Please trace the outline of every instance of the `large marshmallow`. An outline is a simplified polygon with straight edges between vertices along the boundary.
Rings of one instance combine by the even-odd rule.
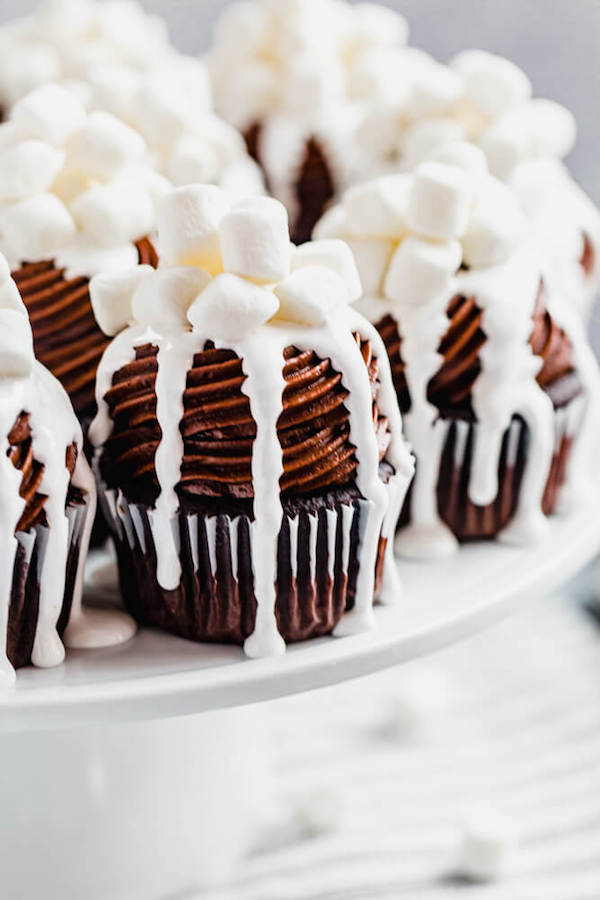
[[[12,377],[22,377],[30,374],[34,365],[33,336],[28,318],[18,311],[13,309],[0,309],[0,375]]]
[[[180,324],[186,322],[188,310],[197,297],[207,286],[211,280],[210,276],[204,269],[190,266],[160,268],[141,280],[133,295],[132,302],[132,314],[136,322],[151,324]]]
[[[68,162],[70,168],[90,176],[104,180],[111,179],[125,164],[139,162],[143,157],[146,148],[142,137],[134,130],[109,113],[97,110],[89,115],[84,126],[73,135],[68,145]]]
[[[188,319],[194,328],[206,336],[219,341],[232,342],[240,341],[257,330],[274,316],[279,306],[278,301],[273,292],[229,273],[225,273],[216,277],[197,298],[188,311]]]
[[[348,290],[351,302],[358,300],[363,292],[359,272],[350,247],[341,240],[332,239],[309,242],[296,248],[293,253],[292,260],[292,271],[308,266],[325,266],[338,274],[344,281]]]
[[[11,265],[15,266],[24,261],[50,259],[54,253],[70,241],[75,235],[75,223],[63,203],[54,194],[42,193],[6,207],[0,211],[0,244],[10,259]]]
[[[0,196],[3,200],[12,199],[21,199],[44,192],[50,189],[64,162],[65,156],[64,152],[43,141],[33,139],[23,141],[0,152]]]
[[[361,239],[357,238],[346,241],[352,252],[357,266],[363,290],[364,296],[381,296],[383,288],[383,282],[395,248],[394,242],[390,240],[367,238]]]
[[[83,105],[70,91],[54,84],[47,84],[37,89],[21,99],[12,109],[11,120],[23,135],[38,138],[56,146],[62,146],[85,122],[86,114]]]
[[[486,157],[482,149],[474,144],[466,141],[457,141],[444,144],[434,150],[428,157],[428,161],[433,161],[456,167],[467,173],[472,180],[476,190],[488,172]]]
[[[221,221],[221,247],[224,271],[262,283],[275,283],[285,278],[290,273],[291,251],[287,210],[279,201],[269,198],[257,197],[236,205]]]
[[[458,241],[441,242],[431,242],[416,236],[410,236],[402,242],[392,258],[384,285],[384,293],[387,298],[396,304],[426,305],[439,299],[451,291],[454,276],[461,263],[462,251]]]
[[[280,302],[279,318],[300,324],[317,326],[334,317],[339,310],[351,301],[345,281],[334,271],[321,265],[309,265],[295,271],[275,288],[275,292]]]
[[[462,238],[463,256],[464,263],[471,268],[476,268],[501,264],[511,256],[522,239],[525,228],[524,218],[515,195],[510,190],[491,176],[485,182],[470,217],[468,228]]]
[[[116,179],[108,184],[96,185],[77,196],[71,205],[71,211],[80,229],[102,246],[117,245],[137,240],[150,233],[154,227],[154,206],[150,193],[137,183],[133,183],[124,178],[120,180]]]
[[[480,50],[469,50],[458,54],[450,63],[453,69],[461,75],[466,96],[477,110],[486,116],[497,118],[513,107],[525,102],[531,97],[532,89],[531,83],[526,75],[517,65],[505,58]]]
[[[509,868],[510,860],[517,842],[517,830],[513,822],[504,816],[492,811],[479,811],[470,815],[463,828],[462,844],[457,873],[463,877],[478,882],[487,882],[496,880],[504,876]]]
[[[393,175],[363,183],[352,188],[345,194],[343,202],[346,229],[349,235],[360,237],[377,237],[398,239],[408,231],[407,213],[412,181],[409,175]]]
[[[222,270],[220,236],[220,226],[223,218],[229,209],[227,198],[219,188],[208,185],[191,185],[187,187],[177,188],[165,196],[159,207],[158,224],[158,242],[160,258],[167,264],[194,265],[202,267],[214,275]]]
[[[454,118],[437,117],[418,122],[407,128],[403,136],[401,148],[403,164],[407,169],[411,169],[424,160],[438,147],[449,142],[462,141],[466,137],[464,123]]]
[[[408,203],[408,223],[412,231],[423,236],[439,240],[450,240],[461,237],[467,228],[473,195],[473,182],[468,174],[454,166],[433,162],[424,162],[416,169]]]
[[[90,295],[92,306],[97,323],[103,332],[109,336],[114,336],[124,329],[133,319],[132,302],[134,293],[143,280],[153,274],[154,270],[150,266],[140,265],[126,270],[104,273],[96,275],[90,280]]]

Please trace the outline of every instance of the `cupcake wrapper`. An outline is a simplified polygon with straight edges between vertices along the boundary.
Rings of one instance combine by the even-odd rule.
[[[46,526],[39,525],[30,532],[17,533],[17,549],[15,557],[8,625],[7,646],[8,659],[15,669],[30,664],[36,630],[39,606],[40,584],[48,540],[48,530]],[[73,504],[67,508],[66,513],[69,523],[69,545],[64,596],[56,630],[62,635],[69,619],[78,567],[82,534],[87,517],[87,501],[82,504]]]
[[[493,538],[508,524],[517,509],[522,480],[528,461],[529,437],[528,427],[520,417],[514,417],[504,437],[499,461],[498,478],[499,490],[495,502],[485,507],[477,506],[470,501],[468,494],[474,446],[478,424],[457,419],[446,421],[447,432],[441,460],[437,491],[439,515],[460,541],[467,541]],[[544,514],[550,515],[555,508],[560,488],[565,480],[570,451],[581,424],[584,405],[577,398],[566,406],[555,410],[555,450],[542,505]],[[407,524],[410,519],[410,492],[401,519],[401,524]]]
[[[139,622],[156,626],[192,640],[242,643],[254,630],[256,607],[253,584],[252,543],[252,522],[248,516],[204,513],[188,514],[181,512],[173,521],[183,574],[180,586],[171,592],[161,588],[156,579],[156,555],[152,527],[147,507],[128,502],[120,492],[107,489],[103,493],[102,502],[116,542],[122,591],[129,611]],[[286,642],[295,642],[331,632],[346,610],[353,607],[357,580],[361,521],[368,513],[368,504],[361,499],[347,496],[342,499],[309,500],[284,513],[278,544],[276,612],[279,630]],[[382,538],[379,557],[382,561],[385,544]]]

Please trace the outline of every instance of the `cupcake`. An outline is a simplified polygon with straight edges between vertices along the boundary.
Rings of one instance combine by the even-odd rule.
[[[515,543],[534,541],[545,533],[546,518],[585,473],[583,434],[597,424],[598,369],[584,336],[580,319],[544,277],[538,247],[513,192],[488,173],[484,153],[472,144],[458,143],[443,146],[412,173],[390,176],[353,188],[316,228],[317,236],[344,237],[353,249],[365,291],[359,307],[376,325],[386,345],[407,435],[417,458],[416,475],[404,513],[400,547],[410,556],[443,555],[453,551],[459,542],[497,537]]]
[[[371,625],[374,595],[391,599],[398,591],[391,539],[412,471],[385,351],[376,330],[349,305],[361,292],[351,253],[342,242],[331,241],[295,248],[290,244],[286,210],[276,199],[256,198],[231,207],[222,192],[210,185],[177,189],[163,200],[159,223],[160,269],[96,276],[91,283],[92,302],[104,329],[116,335],[100,365],[97,384],[98,414],[90,429],[102,499],[116,544],[123,595],[135,619],[193,640],[241,643],[250,657],[281,653],[286,643],[330,633],[351,633]]]
[[[5,635],[0,662],[0,678],[5,685],[14,681],[14,670],[30,663],[40,667],[58,666],[65,657],[61,636],[71,646],[99,646],[127,639],[135,629],[128,616],[84,612],[81,605],[83,571],[96,504],[95,482],[82,451],[82,432],[68,398],[58,381],[34,358],[32,334],[27,314],[4,258],[0,257],[0,431],[4,447],[0,455],[3,499],[1,520],[4,561],[0,583],[1,620]]]

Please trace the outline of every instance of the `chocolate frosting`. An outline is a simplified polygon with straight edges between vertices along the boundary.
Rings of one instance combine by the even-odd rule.
[[[439,345],[438,351],[444,360],[440,368],[428,385],[428,400],[440,410],[442,416],[474,418],[471,400],[471,391],[481,369],[479,354],[487,338],[482,329],[483,315],[474,297],[455,296],[451,301],[447,311],[449,326]],[[529,341],[533,351],[544,362],[537,376],[538,384],[550,395],[556,407],[565,405],[581,392],[581,386],[573,363],[573,347],[565,331],[558,326],[546,308],[544,286],[541,282],[533,317],[532,333]],[[401,338],[396,320],[389,314],[377,325],[388,350],[395,385],[402,411],[407,412],[410,408],[410,399],[401,352]]]
[[[97,367],[109,340],[98,327],[92,309],[89,293],[89,279],[84,277],[65,279],[65,269],[56,268],[53,260],[22,264],[20,268],[12,273],[28,311],[33,331],[36,357],[59,379],[70,397],[77,415],[81,420],[93,416],[95,409],[95,380]],[[150,241],[145,238],[136,243],[140,263],[156,266],[158,262],[156,252]]]
[[[230,498],[237,501],[251,500],[253,496],[252,471],[252,448],[256,432],[248,398],[241,390],[245,379],[241,359],[230,350],[218,350],[210,343],[195,357],[184,396],[184,415],[180,426],[184,442],[184,456],[179,493],[184,505],[193,505],[203,498]],[[347,396],[340,374],[334,370],[329,360],[322,360],[313,352],[290,347],[285,350],[283,410],[277,427],[283,453],[284,473],[280,483],[283,496],[308,496],[352,483],[357,465],[355,449],[350,440],[349,415],[344,402]],[[113,433],[104,447],[101,464],[103,477],[110,486],[125,488],[128,498],[135,502],[154,503],[159,490],[154,467],[154,457],[161,436],[156,414],[157,347],[147,344],[137,349],[135,360],[114,374],[112,387],[105,397],[114,422]],[[385,457],[390,439],[387,419],[379,414],[376,401],[378,389],[378,365],[369,342],[357,337],[371,382],[373,397],[373,423],[379,443],[381,461]]]
[[[43,477],[44,467],[33,457],[32,437],[29,414],[23,411],[19,415],[8,436],[9,450],[9,455],[14,467],[22,472],[22,478],[19,494],[25,501],[25,508],[16,529],[17,532],[27,532],[41,524],[46,524],[44,509],[46,497],[38,491]],[[75,470],[78,453],[77,444],[67,446],[65,462],[71,479]],[[70,490],[69,501],[76,499],[77,492]]]

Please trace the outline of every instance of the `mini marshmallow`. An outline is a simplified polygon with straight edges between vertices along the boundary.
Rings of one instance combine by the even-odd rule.
[[[446,143],[465,140],[465,127],[458,119],[444,118],[433,118],[418,122],[407,129],[402,139],[402,158],[403,164],[407,169],[411,169],[427,158],[436,148]]]
[[[339,109],[344,96],[345,84],[342,69],[326,56],[316,64],[313,55],[309,54],[288,62],[285,78],[289,85],[282,98],[284,112],[293,116],[308,117],[322,116],[335,107]]]
[[[114,336],[124,329],[133,319],[132,302],[134,293],[143,280],[154,273],[152,266],[140,265],[131,269],[99,274],[94,276],[90,281],[90,295],[92,306],[97,323],[103,332],[109,336]]]
[[[193,265],[201,266],[212,274],[222,271],[220,237],[219,229],[223,218],[230,208],[224,193],[219,188],[208,185],[192,185],[178,188],[166,195],[159,207],[158,224],[158,241],[160,257],[168,264]]]
[[[252,0],[240,0],[227,6],[220,15],[217,21],[214,34],[214,44],[219,47],[221,51],[228,51],[237,56],[241,52],[249,55],[261,50],[268,43],[270,35],[270,25],[268,13],[263,7]]]
[[[26,53],[18,40],[14,46],[4,46],[0,55],[0,95],[6,108],[10,108],[21,98],[42,86],[60,79],[62,73],[61,59],[56,49],[47,44],[40,44],[26,43]]]
[[[358,300],[362,295],[363,291],[359,273],[352,253],[348,245],[341,240],[327,240],[313,241],[300,246],[293,251],[292,260],[292,271],[308,266],[325,266],[338,274],[346,284],[351,302]]]
[[[188,309],[188,319],[195,329],[219,341],[236,342],[250,335],[274,316],[278,308],[278,301],[274,294],[270,291],[229,273],[216,276]]]
[[[530,147],[529,136],[527,132],[512,127],[510,123],[502,120],[489,128],[482,134],[479,142],[482,150],[485,154],[490,172],[500,180],[508,181],[521,161],[527,158],[530,153]]]
[[[467,141],[457,141],[444,144],[434,150],[428,157],[428,161],[433,161],[456,167],[468,174],[477,188],[488,173],[488,168],[485,154],[481,148]]]
[[[151,324],[180,324],[186,322],[188,310],[197,297],[207,286],[211,280],[210,276],[203,268],[188,266],[170,267],[153,271],[151,275],[142,278],[132,297],[132,314],[136,322]]]
[[[456,167],[436,162],[424,162],[415,170],[413,184],[409,198],[407,220],[411,230],[423,236],[439,240],[449,240],[460,237],[466,231],[473,194],[473,183],[467,174]]]
[[[463,256],[464,263],[471,268],[497,265],[508,260],[522,239],[524,230],[524,219],[517,200],[513,193],[490,175],[481,191],[471,215],[468,227],[462,238]]]
[[[352,188],[345,194],[343,202],[347,233],[359,237],[386,237],[398,239],[408,231],[407,212],[412,180],[408,175],[395,175],[380,178],[360,184]]]
[[[280,301],[279,318],[304,325],[313,325],[318,326],[334,316],[339,309],[350,302],[350,297],[346,283],[341,276],[331,269],[321,265],[308,265],[295,271],[275,288],[275,293]]]
[[[430,64],[423,66],[415,76],[410,97],[409,110],[415,117],[430,117],[443,115],[453,107],[462,95],[462,83],[460,77],[450,68],[432,60]]]
[[[76,229],[73,219],[63,203],[54,194],[42,193],[18,202],[0,210],[0,233],[12,266],[27,260],[43,260],[49,257],[74,237]]]
[[[329,207],[325,212],[313,230],[313,240],[330,239],[339,239],[347,232],[346,221],[346,211],[343,202]]]
[[[34,365],[33,336],[28,318],[19,311],[12,309],[2,308],[0,312],[0,372],[1,376],[18,377],[23,377],[30,374]]]
[[[570,153],[575,144],[577,135],[577,123],[572,113],[562,105],[551,100],[540,98],[536,98],[507,116],[503,121],[506,127],[518,132],[523,132],[529,137],[528,146],[529,155],[533,157],[553,157],[561,159]]]
[[[395,249],[395,243],[390,240],[362,239],[347,239],[348,245],[352,251],[359,274],[365,296],[381,296],[383,288],[383,281]]]
[[[470,50],[458,54],[450,63],[451,67],[462,76],[465,92],[469,100],[477,110],[487,116],[497,118],[510,109],[530,99],[532,92],[532,86],[526,74],[516,65],[507,59],[481,50]]]
[[[488,882],[497,880],[506,874],[517,842],[516,827],[509,819],[493,812],[480,812],[471,815],[463,827],[462,846],[457,874],[476,882]]]
[[[89,179],[79,173],[68,172],[63,169],[58,174],[51,186],[51,192],[59,197],[66,206],[70,206],[74,199],[80,194],[89,188]]]
[[[375,46],[393,46],[398,47],[406,44],[409,34],[409,27],[407,21],[400,13],[376,3],[363,2],[356,4],[353,8],[353,15],[357,38],[363,42]]]
[[[108,184],[96,185],[77,196],[71,205],[71,211],[78,226],[85,234],[96,241],[100,246],[117,245],[134,241],[148,234],[154,227],[154,207],[149,193],[142,186],[124,179],[116,179]]]
[[[291,251],[287,210],[279,201],[264,197],[257,197],[237,205],[221,220],[221,247],[224,270],[260,283],[274,283],[283,279],[290,273]]]
[[[44,192],[50,189],[64,162],[65,156],[64,152],[43,141],[31,139],[23,141],[0,152],[0,197],[4,199],[20,199]]]
[[[55,84],[47,84],[30,93],[17,102],[11,111],[11,120],[23,135],[35,137],[57,146],[63,145],[85,123],[86,115],[84,107],[71,92]]]
[[[107,180],[114,176],[126,163],[134,163],[141,160],[145,151],[144,141],[138,133],[109,113],[97,110],[89,115],[84,126],[73,135],[68,145],[68,159],[69,167],[92,177]]]
[[[461,264],[462,252],[459,241],[431,242],[417,236],[411,235],[402,242],[396,251],[390,264],[384,286],[384,294],[390,300],[398,304],[424,305],[436,300],[451,290],[453,277]]]
[[[217,148],[196,135],[184,135],[177,143],[168,161],[166,171],[168,177],[175,186],[194,184],[213,183],[218,180],[221,167],[221,160]]]

